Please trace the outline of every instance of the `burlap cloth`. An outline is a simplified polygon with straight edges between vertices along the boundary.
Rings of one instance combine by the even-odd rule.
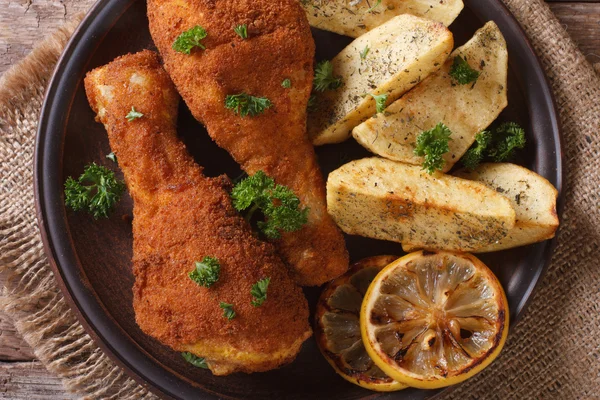
[[[559,242],[552,263],[539,288],[526,315],[512,333],[501,356],[490,368],[441,397],[456,399],[600,399],[600,79],[542,0],[504,0],[526,30],[542,62],[554,90],[563,126],[567,173],[566,202]],[[3,75],[0,83],[0,272],[7,278],[0,305],[49,371],[61,377],[67,389],[89,399],[135,399],[155,397],[130,379],[100,351],[78,322],[59,291],[43,250],[35,216],[32,171],[34,140],[44,92],[58,57],[75,27],[74,21],[46,40],[24,60]]]

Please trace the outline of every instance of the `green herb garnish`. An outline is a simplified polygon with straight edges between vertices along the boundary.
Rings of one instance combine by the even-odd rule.
[[[204,51],[205,47],[201,42],[201,40],[207,37],[207,32],[202,26],[196,26],[184,32],[177,37],[172,46],[173,49],[178,52],[189,55],[194,47],[202,48]]]
[[[275,185],[275,181],[260,170],[254,175],[247,178],[235,185],[231,193],[234,207],[239,211],[249,210],[246,214],[246,219],[250,221],[254,212],[260,210],[264,215],[266,220],[257,223],[259,229],[268,239],[278,239],[281,235],[281,231],[292,232],[301,229],[303,225],[307,223],[309,209],[301,206],[299,198],[287,187],[282,185]]]
[[[316,95],[312,94],[309,98],[308,100],[307,107],[307,111],[311,112],[316,110],[317,99]]]
[[[248,115],[253,116],[259,115],[272,106],[272,104],[270,100],[266,98],[252,96],[244,93],[242,93],[235,95],[227,95],[225,101],[225,107],[233,110],[235,114],[245,117]]]
[[[421,157],[424,157],[423,169],[432,174],[437,170],[441,170],[445,164],[445,161],[442,156],[449,151],[449,141],[452,140],[450,137],[452,133],[447,126],[440,122],[432,129],[427,131],[423,131],[417,138],[414,154]]]
[[[96,219],[103,217],[107,218],[109,213],[120,199],[125,189],[125,184],[115,178],[114,172],[102,166],[92,163],[86,167],[83,174],[76,180],[69,176],[65,183],[65,205],[75,211],[86,210]]]
[[[112,152],[105,156],[105,157],[110,160],[114,162],[115,163],[117,163],[117,158],[115,154],[113,153],[115,152]]]
[[[361,51],[359,53],[361,60],[365,60],[370,50],[369,46],[367,44],[364,49]]]
[[[267,292],[270,281],[270,278],[267,278],[260,280],[253,285],[251,289],[251,294],[254,299],[250,302],[254,307],[258,307],[262,305],[267,298]]]
[[[242,39],[247,39],[248,35],[247,30],[247,25],[245,24],[241,25],[237,25],[234,29],[235,33],[239,35]]]
[[[135,109],[132,105],[131,111],[126,115],[126,119],[130,122],[131,122],[136,119],[140,118],[144,116],[145,115],[135,110]]]
[[[516,149],[523,149],[526,143],[525,132],[517,123],[511,122],[507,122],[502,124],[493,131],[492,139],[488,153],[489,157],[493,159],[496,162],[502,162],[510,160],[514,156]]]
[[[199,357],[189,352],[182,352],[181,354],[184,359],[189,363],[196,367],[206,369],[208,369],[208,366],[205,360],[205,358]]]
[[[383,113],[386,107],[386,103],[389,95],[387,94],[373,95],[375,94],[368,93],[376,102],[376,109],[377,113]]]
[[[377,0],[376,4],[371,7],[367,10],[368,13],[373,12],[375,8],[379,6],[381,4],[382,0]]]
[[[218,281],[220,274],[220,263],[218,259],[214,257],[206,256],[199,262],[195,262],[195,269],[188,274],[189,278],[195,282],[199,285],[204,287],[209,288]]]
[[[458,83],[463,85],[475,82],[478,78],[481,73],[475,70],[470,67],[467,61],[460,56],[456,56],[452,65],[449,73],[452,78]]]
[[[281,86],[284,88],[291,88],[291,80],[287,78],[282,81]]]
[[[507,122],[490,131],[484,131],[476,135],[475,142],[461,159],[461,163],[467,168],[472,170],[476,168],[480,163],[486,159],[496,162],[503,162],[512,159],[517,149],[524,149],[526,142],[524,129],[514,122]]]
[[[224,310],[223,315],[223,317],[227,318],[228,320],[232,320],[236,315],[235,311],[233,309],[233,305],[224,302],[220,302],[219,307]]]
[[[341,77],[333,77],[333,66],[331,62],[327,60],[323,60],[316,65],[315,72],[314,80],[313,84],[316,91],[323,92],[329,90],[334,90],[338,88],[342,85],[342,81]]]
[[[491,142],[492,136],[491,132],[487,131],[482,131],[476,135],[475,142],[467,152],[463,156],[461,159],[462,164],[467,168],[472,170],[476,168],[481,162],[487,154],[488,147]]]

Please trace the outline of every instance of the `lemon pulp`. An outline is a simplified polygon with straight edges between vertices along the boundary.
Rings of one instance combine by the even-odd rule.
[[[495,358],[503,346],[508,330],[508,307],[503,289],[494,274],[480,261],[472,255],[447,252],[416,252],[408,255],[387,266],[374,280],[365,297],[361,312],[361,329],[367,351],[376,364],[388,375],[398,381],[414,387],[429,388],[443,387],[463,381],[481,370]]]
[[[392,256],[379,256],[362,260],[355,264],[348,273],[331,282],[324,290],[317,306],[315,326],[315,336],[320,349],[327,360],[343,378],[362,387],[377,391],[391,391],[403,389],[405,385],[398,383],[384,373],[373,361],[369,356],[363,344],[360,329],[360,320],[359,315],[363,298],[371,282],[382,268],[398,257]]]

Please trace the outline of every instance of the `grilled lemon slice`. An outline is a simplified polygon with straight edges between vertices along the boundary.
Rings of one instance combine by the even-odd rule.
[[[360,315],[361,331],[365,348],[372,359],[381,370],[397,381],[412,387],[427,389],[444,387],[461,382],[478,373],[495,359],[503,347],[508,331],[508,306],[504,291],[496,277],[482,262],[472,255],[447,252],[427,252],[421,251],[410,254],[395,261],[382,270],[374,279],[365,296]]]
[[[406,387],[390,378],[375,365],[368,355],[363,345],[360,331],[359,314],[363,297],[373,279],[384,267],[395,260],[397,256],[380,256],[360,260],[346,274],[329,283],[322,293],[316,309],[315,322],[315,336],[319,347],[322,353],[338,374],[348,381],[368,389],[378,391],[393,391],[402,389]]]

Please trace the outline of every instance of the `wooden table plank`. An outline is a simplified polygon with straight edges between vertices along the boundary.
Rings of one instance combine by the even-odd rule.
[[[48,373],[41,363],[37,361],[30,362],[0,362],[0,400],[63,400],[76,399],[76,396],[66,393],[60,379]]]
[[[600,2],[595,3],[555,3],[549,4],[552,10],[578,45],[588,60],[593,63],[600,63]]]
[[[16,331],[16,330],[12,324],[4,314],[0,313],[0,361],[29,361],[35,359],[32,349],[27,344]]]
[[[0,0],[0,74],[17,61],[27,55],[43,35],[52,32],[63,24],[69,17],[81,12],[86,12],[95,0]]]

